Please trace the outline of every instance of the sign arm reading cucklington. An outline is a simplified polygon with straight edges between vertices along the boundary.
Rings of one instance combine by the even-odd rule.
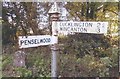
[[[53,25],[56,23],[57,25],[57,27],[58,33],[71,32],[83,33],[87,33],[102,34],[107,34],[107,32],[108,22],[91,22],[85,21],[87,22],[83,22],[73,21],[75,22],[71,21],[56,21],[58,22],[53,22],[52,23],[53,26],[51,26],[55,28],[55,29],[57,28]]]

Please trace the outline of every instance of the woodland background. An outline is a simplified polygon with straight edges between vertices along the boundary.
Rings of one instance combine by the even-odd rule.
[[[109,24],[108,28],[108,32],[106,35],[102,34],[86,34],[79,33],[64,35],[60,35],[59,38],[59,43],[60,47],[58,59],[58,72],[57,72],[59,77],[98,77],[96,76],[105,77],[118,77],[118,53],[119,51],[118,46],[119,46],[118,42],[120,37],[118,35],[119,28],[118,25],[120,22],[118,19],[118,12],[120,8],[120,3],[116,2],[58,2],[58,4],[62,12],[62,9],[66,9],[68,13],[65,15],[61,15],[60,19],[63,21],[65,20],[80,21],[107,21]],[[2,18],[0,21],[2,24],[2,75],[4,77],[50,77],[51,75],[51,51],[49,46],[41,46],[33,48],[28,48],[23,51],[25,51],[27,56],[26,61],[26,68],[16,67],[13,66],[13,57],[14,53],[18,50],[18,36],[23,35],[39,35],[50,34],[50,29],[48,12],[50,8],[53,3],[47,2],[41,3],[43,2],[2,2]]]

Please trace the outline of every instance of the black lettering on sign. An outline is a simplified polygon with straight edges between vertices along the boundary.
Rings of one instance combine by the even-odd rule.
[[[52,41],[50,40],[52,39],[48,38],[48,42]]]
[[[43,42],[43,39],[40,39],[40,43]]]
[[[33,41],[35,40],[31,39],[33,40],[27,40],[28,44],[33,44],[34,42]]]
[[[86,33],[87,31],[87,29],[85,28],[83,28]]]
[[[35,41],[35,44],[39,44],[38,40],[37,39],[33,40]]]
[[[31,40],[28,40],[28,43],[31,44]]]
[[[73,28],[75,27],[71,28],[71,31],[75,31],[75,32],[79,29],[77,28]]]
[[[25,40],[20,40],[20,45],[27,45],[34,44],[47,43],[51,41],[51,39],[49,38],[44,38],[39,40],[37,39]]]
[[[24,40],[20,40],[20,44],[21,46],[24,42]]]
[[[61,26],[62,26],[61,22],[60,25]]]
[[[60,31],[69,31],[70,29],[70,27],[60,27]]]
[[[60,26],[66,26],[66,23],[60,23]]]
[[[93,24],[94,23],[89,23],[89,27],[90,25],[92,28]]]
[[[68,23],[68,26],[72,26],[72,23]]]
[[[100,25],[102,24],[98,23],[97,24],[98,33],[100,33]]]
[[[49,38],[43,38],[45,39],[40,39],[40,43],[46,43],[51,41],[51,39]]]
[[[74,26],[78,26],[78,23],[74,23]]]
[[[46,41],[45,37],[43,40],[43,43],[47,42]]]
[[[51,41],[50,38],[46,38],[45,41],[47,43]]]
[[[29,40],[25,40],[25,43],[23,44],[27,45],[27,41]]]
[[[92,27],[92,23],[83,23],[83,26],[86,27]]]
[[[27,45],[27,41],[29,40],[24,40],[24,45]]]

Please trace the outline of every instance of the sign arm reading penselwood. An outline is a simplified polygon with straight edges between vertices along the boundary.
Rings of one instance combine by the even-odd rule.
[[[34,47],[47,45],[54,44],[58,42],[57,39],[57,37],[48,35],[37,35],[35,36],[26,36],[28,37],[24,36],[19,36],[19,47],[21,48],[25,48]]]

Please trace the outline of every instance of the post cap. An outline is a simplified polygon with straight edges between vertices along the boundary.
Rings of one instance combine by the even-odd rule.
[[[54,3],[48,12],[48,14],[56,14],[54,13],[60,14],[60,9],[55,1]]]

